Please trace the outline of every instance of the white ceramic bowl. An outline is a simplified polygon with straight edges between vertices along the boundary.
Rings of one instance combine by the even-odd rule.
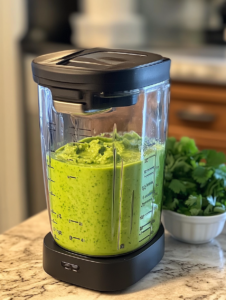
[[[226,213],[221,214],[212,216],[189,216],[183,215],[172,211],[166,210],[162,210],[162,221],[165,228],[171,235],[173,237],[178,240],[189,243],[196,244],[200,244],[208,242],[219,235],[223,230],[226,218]]]

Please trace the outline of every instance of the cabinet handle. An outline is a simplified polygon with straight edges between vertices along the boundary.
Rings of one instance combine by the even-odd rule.
[[[216,118],[216,115],[209,113],[202,112],[198,112],[187,110],[178,110],[177,113],[177,117],[181,120],[186,121],[201,122],[205,123],[209,123],[213,122]]]

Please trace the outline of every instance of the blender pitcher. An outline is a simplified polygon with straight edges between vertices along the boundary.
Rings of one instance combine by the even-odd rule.
[[[168,117],[169,93],[169,78],[170,60],[159,55],[140,51],[118,50],[96,48],[87,50],[59,52],[38,57],[32,62],[33,78],[38,84],[40,125],[43,171],[47,205],[52,233],[47,235],[44,241],[44,270],[55,278],[96,290],[111,291],[124,288],[140,279],[161,259],[164,251],[164,232],[161,222],[161,216],[165,145]],[[93,272],[93,276],[87,276]]]

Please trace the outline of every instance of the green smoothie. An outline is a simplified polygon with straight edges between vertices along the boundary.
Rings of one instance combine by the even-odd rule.
[[[142,139],[134,131],[123,135],[116,135],[114,139],[99,136],[85,139],[77,143],[70,143],[50,154],[47,159],[50,209],[52,232],[55,241],[62,247],[71,251],[91,256],[109,256],[123,254],[137,249],[152,239],[159,228],[162,197],[164,158],[165,149],[163,144],[146,142],[142,144]]]

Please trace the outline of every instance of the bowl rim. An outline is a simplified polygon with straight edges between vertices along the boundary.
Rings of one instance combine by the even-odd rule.
[[[213,223],[221,221],[226,220],[226,212],[220,214],[209,216],[189,216],[172,211],[163,209],[162,212],[162,214],[168,217],[173,217],[179,219],[177,220],[182,220],[189,223]]]

